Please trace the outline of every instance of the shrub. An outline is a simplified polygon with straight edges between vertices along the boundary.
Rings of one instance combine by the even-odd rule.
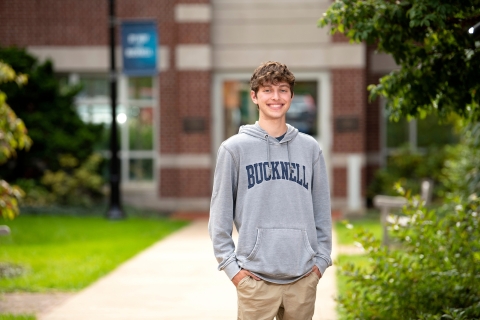
[[[436,212],[425,208],[418,197],[411,199],[402,212],[411,219],[405,227],[397,223],[390,226],[391,237],[397,242],[391,249],[380,245],[380,240],[364,229],[357,236],[357,240],[365,247],[370,262],[367,267],[359,267],[352,264],[341,265],[341,271],[350,281],[349,289],[337,299],[347,319],[480,319],[480,199],[474,194],[467,198],[456,197]]]
[[[46,207],[54,204],[55,200],[55,196],[47,190],[47,188],[35,180],[33,179],[20,179],[15,181],[15,184],[21,188],[24,192],[24,197],[20,200],[20,205],[24,207]]]
[[[475,193],[480,196],[480,123],[471,123],[464,126],[462,134],[462,139],[460,144],[453,146],[447,147],[446,151],[447,157],[440,179],[441,183],[445,185],[447,192],[465,195]]]
[[[78,160],[71,155],[63,155],[59,157],[59,162],[62,169],[54,172],[47,170],[41,180],[41,182],[51,194],[53,202],[63,205],[75,205],[90,206],[103,197],[102,188],[104,184],[104,180],[98,173],[100,165],[104,159],[98,154],[92,154],[87,160],[80,164]]]
[[[20,87],[13,82],[0,83],[0,88],[8,97],[8,102],[13,111],[22,119],[29,130],[29,135],[34,142],[28,153],[22,151],[8,161],[3,168],[0,168],[0,173],[7,181],[21,179],[35,179],[39,180],[46,170],[56,171],[60,169],[58,154],[71,154],[82,163],[93,152],[99,136],[103,130],[103,125],[84,123],[77,113],[74,104],[75,95],[81,90],[80,86],[61,86],[59,79],[54,72],[54,67],[51,61],[40,62],[37,58],[31,55],[24,49],[0,47],[0,59],[11,65],[12,69],[16,72],[28,76],[28,82]]]
[[[28,150],[32,143],[31,139],[27,134],[27,130],[22,120],[18,118],[16,114],[6,102],[7,95],[0,89],[0,165],[4,163],[17,154],[17,150]],[[4,180],[0,178],[0,216],[8,219],[12,219],[19,214],[18,201],[23,195],[23,191],[17,186],[12,186]],[[0,84],[15,82],[15,85],[24,85],[28,79],[24,75],[18,74],[8,65],[0,61]]]
[[[388,159],[386,167],[379,170],[375,173],[374,179],[368,188],[368,196],[371,200],[376,194],[392,195],[396,195],[394,188],[395,183],[399,182],[414,194],[420,193],[421,179],[428,179],[434,182],[434,188],[433,192],[434,196],[441,197],[444,195],[443,185],[440,182],[445,161],[447,154],[444,148],[429,148],[425,154],[416,152],[412,152],[407,145],[394,152]]]

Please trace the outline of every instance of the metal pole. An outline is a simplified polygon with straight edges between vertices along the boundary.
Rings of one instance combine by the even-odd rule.
[[[109,27],[110,49],[110,84],[111,106],[111,110],[112,120],[111,125],[110,148],[111,153],[110,164],[110,199],[109,208],[107,214],[107,218],[113,220],[124,219],[125,215],[121,207],[120,200],[120,176],[118,152],[119,152],[116,116],[117,92],[117,77],[115,59],[115,27],[116,23],[114,7],[115,7],[115,0],[109,0]]]

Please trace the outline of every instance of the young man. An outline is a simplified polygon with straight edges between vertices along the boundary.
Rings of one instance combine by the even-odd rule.
[[[237,288],[238,302],[238,319],[256,320],[260,319],[305,320],[313,317],[317,283],[331,263],[331,217],[329,187],[324,160],[321,149],[315,139],[286,124],[286,114],[292,101],[295,78],[286,65],[276,62],[267,62],[258,67],[251,78],[251,98],[258,107],[260,119],[253,125],[242,126],[238,134],[223,142],[218,152],[211,203],[209,229],[219,270],[223,270]],[[236,248],[232,237],[233,223],[239,234]]]

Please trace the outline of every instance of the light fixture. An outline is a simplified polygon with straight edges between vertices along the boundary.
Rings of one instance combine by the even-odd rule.
[[[124,113],[119,113],[116,118],[117,122],[120,124],[124,124],[127,120],[127,115]]]
[[[475,32],[475,28],[476,30],[479,26],[480,28],[480,22],[477,23],[473,26],[468,29],[468,33],[470,34],[474,34]]]

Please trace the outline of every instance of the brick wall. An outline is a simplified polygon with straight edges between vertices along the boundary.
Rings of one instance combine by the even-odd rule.
[[[334,124],[333,128],[334,132],[333,139],[333,152],[344,153],[355,153],[364,152],[365,138],[364,132],[365,128],[365,114],[366,90],[365,71],[362,69],[332,69],[333,108],[332,113]],[[337,126],[339,119],[349,117],[358,119],[359,130],[341,132]]]
[[[334,33],[331,38],[333,43],[344,42],[349,42],[349,38],[347,38],[344,34],[338,33]]]
[[[347,196],[347,169],[345,168],[333,168],[333,177],[334,177],[332,181],[333,185],[332,196],[338,198],[343,198]]]
[[[181,154],[209,154],[211,146],[210,127],[210,103],[211,71],[185,70],[180,71],[176,69],[175,53],[177,45],[186,44],[203,44],[210,45],[210,23],[189,22],[183,23],[175,20],[175,5],[180,4],[208,4],[210,0],[164,0],[160,1],[142,0],[116,0],[115,12],[118,19],[154,19],[158,23],[160,44],[169,49],[169,69],[161,71],[159,84],[160,94],[159,104],[160,108],[158,123],[160,124],[159,136],[160,144],[160,154],[176,155]],[[17,0],[13,1],[0,1],[0,12],[2,12],[2,25],[7,27],[0,28],[0,45],[24,47],[31,46],[105,46],[109,44],[108,16],[109,8],[107,1],[91,0]],[[161,197],[208,197],[210,192],[210,170],[186,168],[161,168],[158,191]],[[185,132],[184,120],[193,118],[203,121],[204,129],[196,132]],[[117,30],[117,44],[119,44],[119,30]]]
[[[369,130],[366,120],[367,108],[366,69],[346,69],[335,69],[331,70],[332,78],[332,109],[333,131],[333,141],[332,152],[334,157],[343,159],[340,163],[333,162],[333,190],[332,195],[337,201],[336,203],[340,205],[338,199],[343,201],[342,207],[346,206],[346,202],[348,195],[348,171],[346,165],[347,157],[351,154],[360,154],[366,157],[366,131]],[[361,170],[361,193],[363,197],[366,193],[366,182],[367,172],[364,166]],[[354,123],[349,129],[344,123]]]
[[[106,45],[110,42],[108,36],[108,15],[109,9],[107,1],[91,0],[44,0],[40,1],[26,0],[17,0],[13,1],[0,1],[0,12],[2,12],[2,24],[9,26],[0,28],[0,44],[4,46],[16,45],[20,47],[31,46],[46,46],[50,45],[69,46]],[[163,1],[137,0],[116,0],[116,15],[118,19],[148,18],[157,20],[161,42],[167,45],[174,43],[176,38],[174,16],[175,0]]]
[[[160,124],[160,154],[210,154],[211,142],[210,132],[211,128],[210,120],[211,70],[175,70],[175,49],[177,45],[203,44],[210,45],[210,23],[188,22],[181,23],[176,22],[166,27],[172,40],[171,47],[171,69],[168,73],[162,73],[160,77],[160,103],[161,107]],[[159,196],[176,198],[209,197],[211,190],[211,169],[174,168],[160,168]],[[203,124],[203,130],[188,130],[188,124],[192,121]],[[210,3],[207,1],[180,0],[174,2],[178,4]]]
[[[202,197],[210,197],[211,193],[210,180],[210,169],[177,169],[169,168],[160,170],[161,178],[159,192],[162,197],[167,197],[180,198],[185,197],[189,198]]]

